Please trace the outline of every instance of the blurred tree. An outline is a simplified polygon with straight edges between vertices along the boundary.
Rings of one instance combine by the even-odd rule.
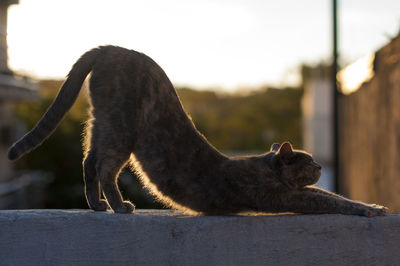
[[[273,142],[282,142],[288,140],[292,142],[295,147],[301,148],[301,110],[300,104],[302,93],[301,89],[287,88],[282,89],[266,88],[252,92],[246,96],[234,94],[217,95],[215,92],[207,91],[197,91],[186,88],[179,89],[177,90],[186,111],[190,114],[198,129],[207,137],[209,141],[219,149],[224,150],[236,150],[240,151],[253,150],[265,151]]]
[[[75,104],[58,128],[42,145],[27,155],[17,162],[17,168],[35,170],[42,170],[50,172],[55,176],[51,183],[48,187],[46,193],[46,207],[51,208],[66,208],[73,207],[80,208],[85,207],[85,203],[82,186],[82,171],[81,167],[82,155],[82,150],[80,145],[81,133],[84,126],[83,122],[87,116],[85,110],[87,106],[87,102],[80,96]],[[62,81],[45,80],[40,82],[40,92],[41,100],[35,102],[18,104],[15,109],[18,117],[26,123],[28,129],[30,129],[37,123],[54,99],[59,87],[62,85]],[[76,185],[80,183],[80,190]]]

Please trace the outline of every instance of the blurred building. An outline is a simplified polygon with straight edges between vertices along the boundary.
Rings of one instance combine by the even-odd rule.
[[[16,102],[31,100],[38,97],[36,84],[25,77],[18,76],[9,69],[8,64],[7,41],[7,11],[9,6],[13,4],[17,4],[19,0],[0,0],[0,170],[0,208],[24,208],[27,200],[24,192],[29,186],[35,178],[36,174],[32,173],[20,175],[14,171],[12,165],[7,158],[7,151],[10,146],[25,130],[24,126],[14,115],[12,111],[12,104]]]
[[[321,64],[315,67],[305,66],[302,67],[302,80],[304,91],[302,102],[303,136],[303,148],[308,152],[312,153],[315,160],[320,163],[323,167],[322,175],[317,185],[333,192],[334,186],[332,173],[333,153],[333,138],[332,121],[333,117],[332,110],[332,94],[331,71],[331,67],[326,65]]]

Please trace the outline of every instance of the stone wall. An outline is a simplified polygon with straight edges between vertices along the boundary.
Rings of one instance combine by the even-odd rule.
[[[385,217],[368,218],[356,216],[334,215],[283,215],[261,216],[202,216],[196,217],[186,216],[179,212],[167,210],[142,210],[133,215],[116,214],[83,210],[25,210],[21,211],[0,211],[0,265],[97,265],[258,265],[399,265],[400,215],[395,213]]]
[[[369,82],[365,83],[354,93],[341,97],[339,106],[340,142],[339,148],[340,154],[340,190],[347,196],[354,199],[372,203],[376,203],[387,206],[393,211],[400,211],[400,78],[400,35],[376,53],[374,64],[375,75]]]

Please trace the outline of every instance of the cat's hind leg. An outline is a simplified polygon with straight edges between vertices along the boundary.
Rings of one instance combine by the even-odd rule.
[[[86,199],[90,208],[96,211],[105,211],[109,208],[108,204],[105,200],[101,199],[101,194],[100,181],[97,175],[96,170],[96,159],[94,151],[89,151],[85,157],[83,164],[83,168],[85,188],[85,193]]]
[[[98,175],[96,171],[96,163],[97,161],[95,149],[96,146],[94,142],[97,139],[93,135],[93,119],[89,119],[86,123],[85,129],[84,140],[83,145],[84,149],[83,171],[85,190],[85,196],[89,207],[95,211],[105,211],[110,208],[106,200],[101,199],[101,194],[100,181]]]
[[[124,151],[125,152],[117,151],[112,148],[108,148],[102,147],[101,150],[96,152],[97,159],[96,166],[96,171],[98,174],[103,192],[104,195],[114,212],[119,213],[134,213],[135,207],[132,203],[128,201],[124,201],[121,194],[119,189],[117,183],[118,176],[121,170],[128,160],[130,156],[130,152]]]

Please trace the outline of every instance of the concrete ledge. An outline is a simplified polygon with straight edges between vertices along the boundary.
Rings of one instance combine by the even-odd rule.
[[[94,212],[86,210],[23,210],[19,211],[0,211],[0,265],[229,265],[400,265],[400,214],[392,214],[385,217],[366,218],[355,216],[333,215],[286,215],[264,216],[231,216],[227,217],[211,216],[189,217],[179,212],[166,210],[140,210],[134,215],[128,215]]]

